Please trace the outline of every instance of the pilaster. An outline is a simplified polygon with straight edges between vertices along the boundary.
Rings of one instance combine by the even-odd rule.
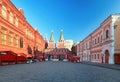
[[[109,64],[114,64],[114,22],[116,21],[112,20],[111,21],[110,29],[111,31],[111,38],[112,42],[110,48],[111,46],[110,50],[111,48],[109,60]]]

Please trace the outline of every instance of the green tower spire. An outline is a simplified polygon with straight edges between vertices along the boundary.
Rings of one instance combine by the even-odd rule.
[[[50,42],[54,42],[54,35],[53,31],[52,31],[50,39]]]
[[[60,42],[64,41],[63,30],[61,30],[59,42]]]

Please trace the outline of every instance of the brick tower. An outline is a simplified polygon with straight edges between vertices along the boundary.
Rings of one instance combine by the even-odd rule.
[[[50,41],[48,43],[48,47],[47,48],[49,49],[54,48],[52,49],[56,48],[56,45],[54,41],[54,35],[53,30],[51,34]]]
[[[58,44],[58,48],[65,48],[64,41],[63,30],[61,30],[60,37]]]

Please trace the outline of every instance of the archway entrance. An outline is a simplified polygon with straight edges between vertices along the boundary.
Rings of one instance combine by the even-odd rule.
[[[109,57],[110,55],[108,50],[106,50],[105,53],[105,63],[109,63]]]
[[[52,60],[52,55],[48,55],[48,61]]]
[[[59,57],[59,61],[63,61],[63,56],[61,54]]]

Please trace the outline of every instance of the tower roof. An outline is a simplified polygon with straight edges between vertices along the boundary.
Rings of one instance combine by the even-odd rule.
[[[50,39],[50,42],[54,42],[54,35],[53,31],[52,31]]]
[[[59,42],[60,42],[64,41],[63,30],[61,30]]]

